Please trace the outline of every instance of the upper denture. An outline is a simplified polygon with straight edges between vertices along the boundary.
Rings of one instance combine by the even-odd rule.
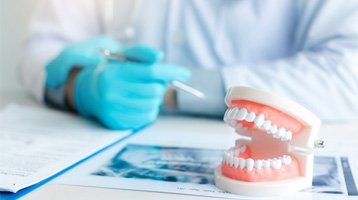
[[[292,139],[293,135],[297,134],[303,129],[303,125],[298,121],[290,116],[273,108],[269,106],[253,102],[242,100],[234,100],[232,103],[232,107],[227,109],[224,119],[230,126],[237,129],[253,128],[258,128],[264,130],[269,134],[272,134],[272,137],[280,139],[283,141],[288,141]]]
[[[292,117],[272,107],[258,103],[244,100],[233,100],[232,103],[232,107],[245,108],[244,112],[242,113],[247,113],[245,117],[246,122],[252,122],[251,118],[255,115],[257,116],[255,119],[259,117],[259,115],[261,119],[264,115],[265,120],[270,120],[272,125],[273,124],[277,126],[277,127],[284,128],[291,131],[294,136],[296,134],[303,130],[303,125],[298,121]],[[239,120],[243,117],[241,114]],[[246,119],[248,118],[251,120],[247,121]],[[241,109],[239,111],[235,111],[240,113]],[[261,123],[260,119],[258,122]],[[253,126],[253,124],[250,125]]]

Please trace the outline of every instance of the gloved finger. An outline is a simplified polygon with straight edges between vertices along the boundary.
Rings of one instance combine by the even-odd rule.
[[[151,77],[154,79],[160,80],[166,82],[170,82],[174,80],[183,81],[185,81],[190,78],[191,74],[191,72],[187,69],[179,65],[169,64],[157,64],[152,69],[150,77]]]
[[[103,36],[95,37],[95,38],[83,41],[84,42],[75,43],[67,47],[64,51],[67,52],[84,55],[85,56],[94,56],[99,55],[99,49],[107,49],[115,52],[119,51],[121,46],[120,45],[118,41],[112,37],[108,35],[101,35]]]
[[[60,62],[65,63],[69,66],[88,67],[93,68],[97,66],[104,58],[103,58],[98,54],[99,55],[91,54],[84,54],[76,52],[73,52],[65,51],[61,53],[58,59]]]
[[[46,67],[46,71],[47,77],[51,77],[51,79],[47,78],[46,81],[46,85],[51,88],[56,88],[60,86],[66,79],[68,75],[69,69],[74,66],[81,67],[86,67],[93,68],[99,63],[101,58],[98,56],[95,57],[91,56],[86,56],[78,54],[71,54],[67,52],[68,53],[62,53],[55,59],[48,63]]]
[[[117,94],[113,93],[111,94],[107,94],[105,101],[108,103],[108,106],[111,106],[113,110],[115,110],[121,113],[126,113],[145,112],[155,109],[158,109],[162,103],[163,99],[163,97],[159,96],[155,98],[131,98],[125,97],[120,94]]]
[[[157,117],[159,112],[155,110],[155,111],[144,113],[134,113],[124,114],[116,112],[110,112],[103,116],[98,119],[107,127],[111,129],[115,129],[124,130],[133,129],[141,127],[153,122]]]
[[[164,55],[162,51],[143,45],[136,45],[134,46],[129,48],[123,51],[122,54],[127,57],[137,59],[147,64],[153,64],[163,59]]]
[[[100,61],[104,60],[103,56],[100,56],[99,49],[107,49],[114,52],[120,50],[120,46],[118,42],[113,38],[109,36],[104,35],[78,43],[73,44],[65,48],[65,50],[61,52],[60,56],[61,60],[64,60],[70,66],[78,66],[89,67],[89,66],[93,67],[97,66]]]
[[[134,82],[130,82],[123,80],[117,80],[112,82],[109,86],[108,90],[114,91],[118,93],[120,91],[121,95],[130,98],[147,98],[162,97],[165,93],[167,88],[164,84],[158,83],[149,83],[151,82],[146,83]]]
[[[110,62],[102,73],[109,79],[113,78],[115,79],[119,79],[121,78],[128,81],[137,82],[162,82],[166,83],[175,80],[184,81],[190,78],[191,74],[189,70],[179,65],[169,64],[157,64],[147,67],[143,67],[144,64],[140,64],[128,63],[122,64]]]

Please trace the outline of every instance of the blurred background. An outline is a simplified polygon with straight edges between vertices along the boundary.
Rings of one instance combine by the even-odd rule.
[[[13,0],[0,0],[0,91],[17,90],[21,90],[21,86],[19,80],[18,72],[17,72],[21,55],[21,51],[23,43],[23,39],[26,34],[27,30],[27,26],[31,16],[39,0],[27,0],[23,1]]]

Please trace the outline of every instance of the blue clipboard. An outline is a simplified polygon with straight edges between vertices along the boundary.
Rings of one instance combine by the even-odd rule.
[[[142,130],[149,126],[150,125],[148,125],[132,131],[131,133],[124,137],[118,140],[98,151],[93,153],[93,154],[79,161],[48,178],[43,180],[38,183],[31,186],[25,188],[15,193],[7,192],[0,192],[0,200],[9,200],[18,199],[47,183],[59,176],[70,170],[80,164],[103,152],[110,148],[140,132]]]

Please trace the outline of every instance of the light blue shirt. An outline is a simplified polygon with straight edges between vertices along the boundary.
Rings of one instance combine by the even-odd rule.
[[[119,0],[112,4],[113,15],[108,21],[108,7],[100,0],[86,1],[52,0],[43,5],[43,9],[34,20],[27,45],[27,53],[22,67],[25,81],[35,93],[42,86],[31,86],[31,80],[34,80],[41,69],[33,70],[42,66],[67,44],[103,34],[111,34],[124,44],[143,43],[163,50],[166,55],[166,62],[181,64],[193,69],[192,85],[203,90],[209,98],[205,103],[183,93],[178,93],[179,109],[183,113],[221,116],[225,107],[223,100],[226,88],[236,85],[241,85],[264,89],[289,98],[303,105],[324,120],[349,120],[358,119],[358,1],[354,0],[339,1],[335,0],[195,0],[188,1],[176,0],[149,1],[143,0]]]

